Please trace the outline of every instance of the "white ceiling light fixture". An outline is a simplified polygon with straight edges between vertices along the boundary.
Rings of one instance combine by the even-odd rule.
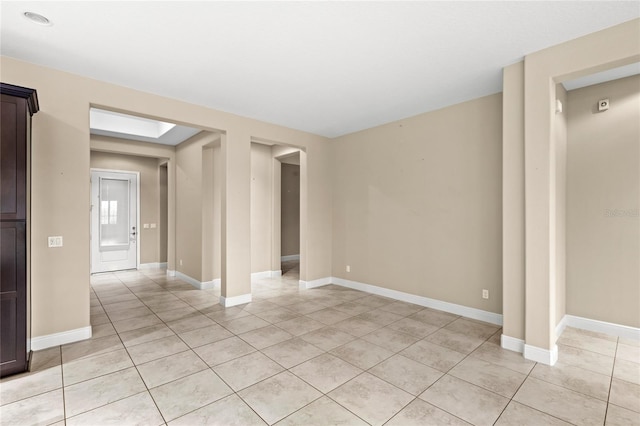
[[[49,26],[53,25],[51,21],[46,17],[40,14],[33,12],[27,11],[23,13],[24,17],[34,23],[43,26]]]

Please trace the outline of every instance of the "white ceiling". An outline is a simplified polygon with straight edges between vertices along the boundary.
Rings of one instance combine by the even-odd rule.
[[[501,91],[501,69],[533,52],[640,16],[639,2],[635,1],[428,2],[60,2],[1,2],[1,54],[129,87],[326,136],[333,137]],[[22,17],[25,10],[40,13],[52,20],[52,26],[39,26]]]

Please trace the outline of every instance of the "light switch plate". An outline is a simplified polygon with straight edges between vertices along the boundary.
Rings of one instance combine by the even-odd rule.
[[[151,223],[150,226],[151,229],[155,229],[156,227],[156,223]]]

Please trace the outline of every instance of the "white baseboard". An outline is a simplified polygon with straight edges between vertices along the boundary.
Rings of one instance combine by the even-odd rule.
[[[31,338],[30,343],[31,350],[36,351],[83,340],[90,339],[92,335],[92,327],[90,326],[47,335]]]
[[[300,260],[300,255],[298,254],[294,254],[296,255],[289,255],[281,256],[281,261],[287,261]]]
[[[402,301],[451,313],[497,325],[502,325],[503,319],[502,315],[474,308],[438,300],[394,290],[335,277],[330,278],[334,284]]]
[[[250,303],[252,301],[252,297],[251,292],[247,294],[232,297],[228,297],[220,296],[220,304],[225,307],[230,307],[242,304]]]
[[[590,331],[604,333],[609,335],[632,339],[640,340],[640,328],[633,327],[602,321],[570,315],[565,315],[556,328],[556,336],[559,337],[567,326]]]
[[[170,270],[168,268],[166,272],[167,276],[171,277],[175,277],[176,275],[176,271],[174,270]]]
[[[282,275],[282,271],[280,270],[276,270],[278,271],[266,271],[251,273],[251,278],[252,280],[256,279],[273,278],[278,277]]]
[[[151,263],[144,263],[139,265],[138,268],[139,270],[160,269],[166,269],[167,265],[167,262],[153,262]]]
[[[512,337],[502,334],[501,337],[501,347],[505,349],[520,353],[523,353],[525,344],[524,340]]]
[[[219,278],[211,281],[199,281],[185,274],[175,270],[175,276],[181,280],[186,282],[198,289],[204,290],[205,289],[211,289],[220,286],[221,281]]]
[[[524,344],[524,358],[530,360],[551,366],[555,365],[558,359],[558,349],[557,345],[553,345],[552,349],[549,350],[530,345]]]
[[[318,287],[331,284],[333,279],[332,277],[323,277],[325,278],[315,279],[317,280],[307,281],[299,280],[299,288],[300,290],[304,290]]]

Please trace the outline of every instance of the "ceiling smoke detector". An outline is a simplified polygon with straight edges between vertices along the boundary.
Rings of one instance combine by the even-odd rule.
[[[35,23],[39,25],[46,26],[51,26],[52,24],[50,20],[44,16],[37,13],[27,11],[23,14],[26,18]]]

